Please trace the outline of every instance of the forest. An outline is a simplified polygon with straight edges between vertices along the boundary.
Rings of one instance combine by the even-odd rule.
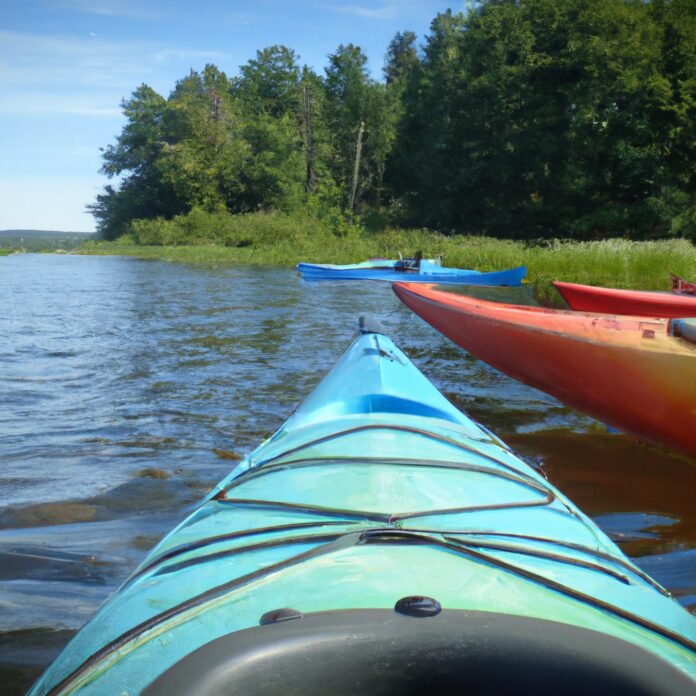
[[[225,218],[262,212],[314,220],[339,236],[351,230],[394,226],[430,229],[448,235],[476,235],[523,240],[550,238],[597,240],[614,237],[638,240],[683,237],[696,241],[696,3],[692,0],[482,0],[463,13],[444,12],[433,18],[428,35],[420,39],[411,31],[398,32],[386,48],[382,80],[372,78],[364,52],[355,44],[339,45],[320,75],[302,64],[294,49],[278,45],[262,49],[231,77],[213,64],[182,77],[166,98],[143,83],[121,104],[127,121],[114,143],[104,148],[102,172],[113,180],[90,207],[102,239],[112,240],[126,234],[140,244],[187,244],[192,237],[214,239]]]

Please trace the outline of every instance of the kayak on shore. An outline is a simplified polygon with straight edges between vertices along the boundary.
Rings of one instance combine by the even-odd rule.
[[[456,409],[378,328],[362,325],[361,333],[335,367],[278,430],[219,483],[198,508],[156,546],[126,582],[73,639],[36,684],[31,694],[310,694],[452,693],[457,691],[556,694],[607,693],[688,694],[696,687],[696,619],[618,550],[615,544],[540,473],[481,425]]]
[[[628,434],[696,456],[696,320],[664,319],[578,312],[491,302],[441,291],[431,286],[396,284],[393,290],[407,306],[446,336],[478,358],[512,377],[552,395],[564,403]]]
[[[359,264],[344,266],[339,265],[300,263],[296,268],[304,280],[373,280],[393,282],[398,281],[457,284],[510,286],[519,286],[526,275],[526,266],[499,271],[485,272],[469,269],[447,268],[425,258],[418,265],[381,267]]]
[[[634,315],[647,317],[670,318],[696,317],[696,295],[680,294],[673,292],[654,292],[598,287],[557,281],[553,284],[570,308],[577,311],[625,315]]]

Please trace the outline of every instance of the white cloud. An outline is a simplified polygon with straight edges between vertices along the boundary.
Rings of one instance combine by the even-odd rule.
[[[121,116],[121,110],[118,104],[102,97],[92,98],[78,94],[53,94],[46,92],[24,92],[10,95],[0,101],[0,115],[43,114],[51,113],[83,116],[112,118]]]
[[[151,54],[152,58],[158,62],[164,62],[172,60],[180,61],[184,60],[203,61],[211,62],[216,61],[220,62],[229,58],[228,54],[218,51],[208,51],[177,49],[166,48],[168,49],[155,50]]]
[[[332,5],[326,6],[327,8],[341,13],[354,15],[370,19],[392,19],[398,16],[398,6],[395,4],[385,4],[379,7],[368,7],[360,5]]]
[[[140,41],[109,41],[93,36],[75,36],[25,33],[0,30],[0,93],[4,94],[0,102],[0,114],[13,114],[60,113],[99,117],[113,117],[120,114],[120,101],[145,81],[166,96],[174,83],[173,73],[183,74],[189,67],[210,62],[219,64],[225,62],[227,55],[220,51],[179,48],[160,43]]]
[[[119,88],[130,92],[140,81],[147,80],[161,68],[162,63],[186,61],[205,62],[223,61],[228,57],[225,53],[218,51],[173,48],[160,43],[136,41],[125,42],[107,41],[95,36],[47,35],[5,31],[0,31],[0,44],[4,48],[0,60],[0,85],[48,85],[53,87],[64,85],[84,87],[91,86]]]
[[[71,9],[94,15],[112,17],[118,17],[149,20],[156,19],[163,15],[150,9],[146,9],[143,5],[143,3],[132,0],[59,0],[53,4],[59,7]]]
[[[226,21],[233,25],[242,25],[247,26],[258,23],[263,20],[263,17],[259,15],[236,11],[225,11],[222,15]]]

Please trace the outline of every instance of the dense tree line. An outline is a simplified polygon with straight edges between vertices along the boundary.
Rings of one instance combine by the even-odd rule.
[[[435,18],[421,46],[412,32],[398,33],[386,49],[383,82],[371,79],[365,54],[353,44],[339,46],[321,75],[301,66],[297,54],[282,45],[263,49],[231,78],[212,64],[181,79],[167,99],[143,84],[122,104],[127,121],[115,144],[104,149],[103,173],[119,177],[119,186],[107,186],[91,208],[104,238],[117,238],[135,219],[169,218],[196,209],[245,213],[261,210],[306,211],[319,217],[363,215],[378,212],[393,223],[425,226],[451,233],[472,233],[514,238],[573,236],[578,238],[686,236],[696,239],[696,3],[691,0],[483,0],[465,14],[442,13]]]

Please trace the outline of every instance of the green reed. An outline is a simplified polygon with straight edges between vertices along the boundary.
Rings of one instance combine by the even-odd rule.
[[[528,279],[540,297],[553,300],[556,295],[551,286],[553,279],[604,286],[654,290],[669,289],[669,272],[692,279],[696,276],[696,247],[687,240],[679,239],[639,242],[620,239],[585,242],[561,240],[545,240],[535,243],[474,236],[446,236],[426,230],[388,228],[377,232],[344,225],[336,231],[314,219],[259,213],[237,217],[212,233],[208,231],[198,236],[197,243],[185,245],[183,235],[173,234],[162,220],[154,227],[142,226],[138,235],[140,244],[132,237],[125,237],[115,242],[88,242],[79,249],[80,254],[117,254],[195,264],[256,264],[293,266],[301,261],[320,263],[352,263],[376,256],[392,258],[414,254],[419,249],[426,258],[442,255],[444,265],[488,271],[523,265],[528,267]],[[175,244],[142,244],[146,239],[163,240],[169,237]]]

